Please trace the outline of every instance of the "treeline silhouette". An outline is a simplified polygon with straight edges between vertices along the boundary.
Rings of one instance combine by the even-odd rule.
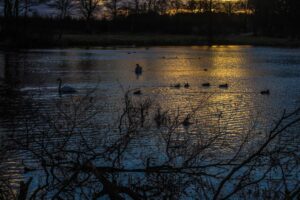
[[[255,33],[273,36],[280,36],[299,37],[300,33],[300,28],[298,24],[300,17],[300,1],[296,0],[249,0],[250,4],[253,9],[253,24],[254,24],[253,28]]]
[[[64,34],[74,34],[131,33],[184,34],[191,34],[204,36],[211,40],[216,36],[231,35],[245,33],[261,36],[296,38],[300,37],[300,28],[298,24],[300,4],[299,0],[243,0],[231,2],[218,0],[190,0],[186,1],[176,0],[167,1],[163,0],[54,0],[50,1],[46,0],[41,1],[40,4],[46,4],[52,9],[56,10],[57,16],[52,16],[40,15],[29,13],[30,1],[23,3],[18,0],[5,0],[4,5],[3,17],[1,17],[1,35],[2,41],[11,40],[19,44],[28,43],[43,44],[48,45],[55,40],[60,40]]]

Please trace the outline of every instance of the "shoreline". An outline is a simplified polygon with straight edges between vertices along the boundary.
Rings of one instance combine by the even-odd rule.
[[[300,39],[276,38],[268,37],[243,35],[225,36],[216,36],[211,44],[207,41],[206,37],[194,35],[183,35],[149,34],[100,34],[89,35],[81,34],[66,34],[62,36],[61,40],[41,41],[34,39],[31,41],[21,45],[8,41],[0,42],[0,49],[19,49],[58,48],[78,48],[115,47],[128,47],[173,46],[223,46],[221,45],[228,46],[232,45],[245,46],[277,47],[286,48],[300,48]]]

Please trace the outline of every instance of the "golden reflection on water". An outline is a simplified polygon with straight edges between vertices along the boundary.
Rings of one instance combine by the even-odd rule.
[[[160,101],[165,109],[174,110],[180,108],[183,114],[187,114],[204,101],[207,108],[201,109],[197,117],[196,115],[194,120],[203,120],[203,116],[210,119],[204,119],[208,123],[216,120],[217,113],[223,113],[220,117],[223,125],[227,125],[228,130],[236,132],[244,130],[244,127],[249,126],[250,120],[256,110],[256,103],[254,99],[258,95],[249,92],[250,85],[241,84],[236,78],[246,77],[251,73],[249,69],[242,67],[252,61],[244,57],[242,49],[246,47],[236,46],[214,46],[210,47],[192,47],[192,49],[201,51],[205,50],[205,54],[198,57],[192,57],[186,49],[179,49],[174,53],[177,57],[165,57],[165,59],[158,59],[145,64],[156,66],[162,66],[163,69],[159,69],[159,73],[155,73],[156,79],[164,79],[166,84],[190,82],[192,88],[186,89],[182,88],[178,89],[171,88],[158,91],[163,97],[164,101]],[[226,83],[230,84],[228,89],[220,89],[218,85]],[[211,87],[207,88],[202,87],[203,82],[210,82]],[[202,56],[207,56],[204,61]]]
[[[177,49],[172,56],[167,57],[162,53],[163,59],[147,60],[143,60],[144,64],[149,67],[158,69],[159,73],[155,74],[157,77],[157,79],[165,78],[169,81],[181,81],[185,79],[187,81],[192,81],[200,78],[204,79],[211,78],[215,79],[218,78],[222,79],[239,77],[243,77],[247,76],[251,72],[246,68],[242,66],[252,61],[246,58],[241,50],[246,47],[236,46],[213,46],[211,47],[192,47],[192,49],[196,51],[205,52],[205,54],[194,55],[190,55],[189,50],[185,49]],[[207,72],[204,72],[204,68],[208,70]]]
[[[242,51],[241,46],[212,46],[212,52],[211,56],[212,62],[212,70],[213,68],[212,74],[213,76],[222,77],[238,77],[247,76],[248,74],[248,70],[242,67],[245,63],[245,58],[243,55]],[[235,52],[234,56],[226,56],[226,51],[233,51]],[[217,54],[215,54],[220,52],[224,54],[221,56]]]

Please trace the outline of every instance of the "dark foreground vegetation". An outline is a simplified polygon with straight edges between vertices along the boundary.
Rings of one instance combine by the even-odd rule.
[[[90,93],[84,96],[72,96],[61,99],[53,100],[56,108],[50,113],[42,109],[42,105],[35,105],[36,109],[12,121],[13,128],[7,138],[2,137],[0,149],[0,199],[99,199],[104,196],[113,199],[266,199],[296,199],[300,198],[299,161],[299,141],[300,109],[290,112],[284,111],[276,121],[269,128],[262,130],[258,122],[255,118],[249,124],[249,129],[235,133],[230,132],[222,121],[222,117],[217,111],[201,121],[194,120],[195,116],[204,109],[212,109],[203,101],[188,114],[181,114],[180,110],[176,111],[165,110],[160,107],[159,103],[147,98],[133,95],[133,91],[127,91],[124,97],[122,107],[117,119],[106,125],[100,122],[104,113],[101,107],[97,107],[97,97]],[[11,156],[21,152],[24,156],[19,168],[24,175],[20,183],[12,187],[11,183],[12,179],[3,166]],[[34,99],[27,98],[25,104],[34,104]],[[6,97],[1,96],[4,102]]]
[[[217,44],[245,44],[299,46],[300,29],[298,25],[300,2],[296,0],[243,0],[232,2],[226,2],[219,0],[190,0],[186,1],[176,0],[169,1],[159,0],[107,0],[103,1],[95,0],[53,0],[37,2],[41,5],[46,5],[56,11],[56,15],[51,17],[46,15],[30,13],[31,0],[24,2],[17,0],[5,1],[4,2],[4,15],[1,19],[1,39],[0,44],[7,47],[12,46],[31,47],[42,46],[46,47],[57,46],[85,46],[108,45],[166,45]],[[273,45],[272,38],[277,38]],[[163,38],[156,39],[158,35]]]

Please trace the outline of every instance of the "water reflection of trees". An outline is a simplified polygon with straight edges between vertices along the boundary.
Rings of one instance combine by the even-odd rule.
[[[32,118],[29,120],[34,120],[34,105],[33,107],[34,102],[33,98],[28,97],[26,93],[20,90],[21,86],[23,83],[25,72],[25,68],[19,63],[22,59],[22,54],[8,52],[2,54],[0,62],[2,66],[0,80],[0,199],[17,199],[17,195],[15,185],[21,174],[18,173],[19,167],[16,157],[15,145],[10,142],[10,133],[18,130],[19,120],[24,119],[24,116],[30,115]]]
[[[32,109],[32,104],[34,104],[33,99],[26,92],[21,90],[25,82],[31,79],[26,73],[28,69],[25,68],[31,66],[27,64],[26,53],[12,52],[8,51],[8,52],[2,54],[0,62],[3,66],[1,73],[2,75],[0,82],[0,121],[2,121],[1,126],[2,127],[9,124],[14,121],[26,114]]]
[[[15,102],[22,102],[22,93],[19,89],[19,87],[23,78],[24,72],[22,68],[20,66],[18,62],[12,62],[13,58],[17,58],[18,54],[11,53],[7,52],[9,53],[4,53],[2,56],[1,62],[3,66],[2,70],[4,70],[0,72],[1,75],[2,73],[2,77],[0,81],[0,121],[4,120],[5,121],[13,121],[13,118],[18,114],[16,113],[21,113],[21,103],[19,104]]]
[[[273,128],[264,131],[259,129],[254,119],[251,128],[246,132],[241,133],[234,139],[226,129],[217,126],[209,129],[199,126],[199,122],[193,121],[193,117],[201,110],[202,104],[187,115],[168,111],[158,107],[151,100],[133,96],[129,91],[123,99],[124,107],[117,122],[105,125],[99,122],[103,113],[97,106],[97,98],[91,94],[80,97],[72,97],[65,100],[57,100],[55,111],[50,113],[38,112],[41,120],[34,123],[27,123],[30,116],[19,122],[22,128],[22,134],[15,133],[13,139],[16,146],[30,155],[31,159],[24,160],[25,178],[20,194],[29,199],[49,198],[54,199],[71,199],[77,197],[83,199],[97,199],[101,197],[108,197],[112,199],[123,199],[129,197],[133,199],[176,198],[224,199],[237,198],[248,199],[259,198],[292,198],[299,197],[299,167],[298,163],[299,153],[297,146],[292,145],[293,141],[299,141],[295,128],[300,123],[299,110],[290,113],[284,112],[279,120],[273,124]],[[183,121],[188,119],[190,123],[183,128]],[[216,124],[220,120],[220,116],[215,118]],[[196,133],[189,130],[197,129]],[[43,126],[38,125],[43,122]]]

